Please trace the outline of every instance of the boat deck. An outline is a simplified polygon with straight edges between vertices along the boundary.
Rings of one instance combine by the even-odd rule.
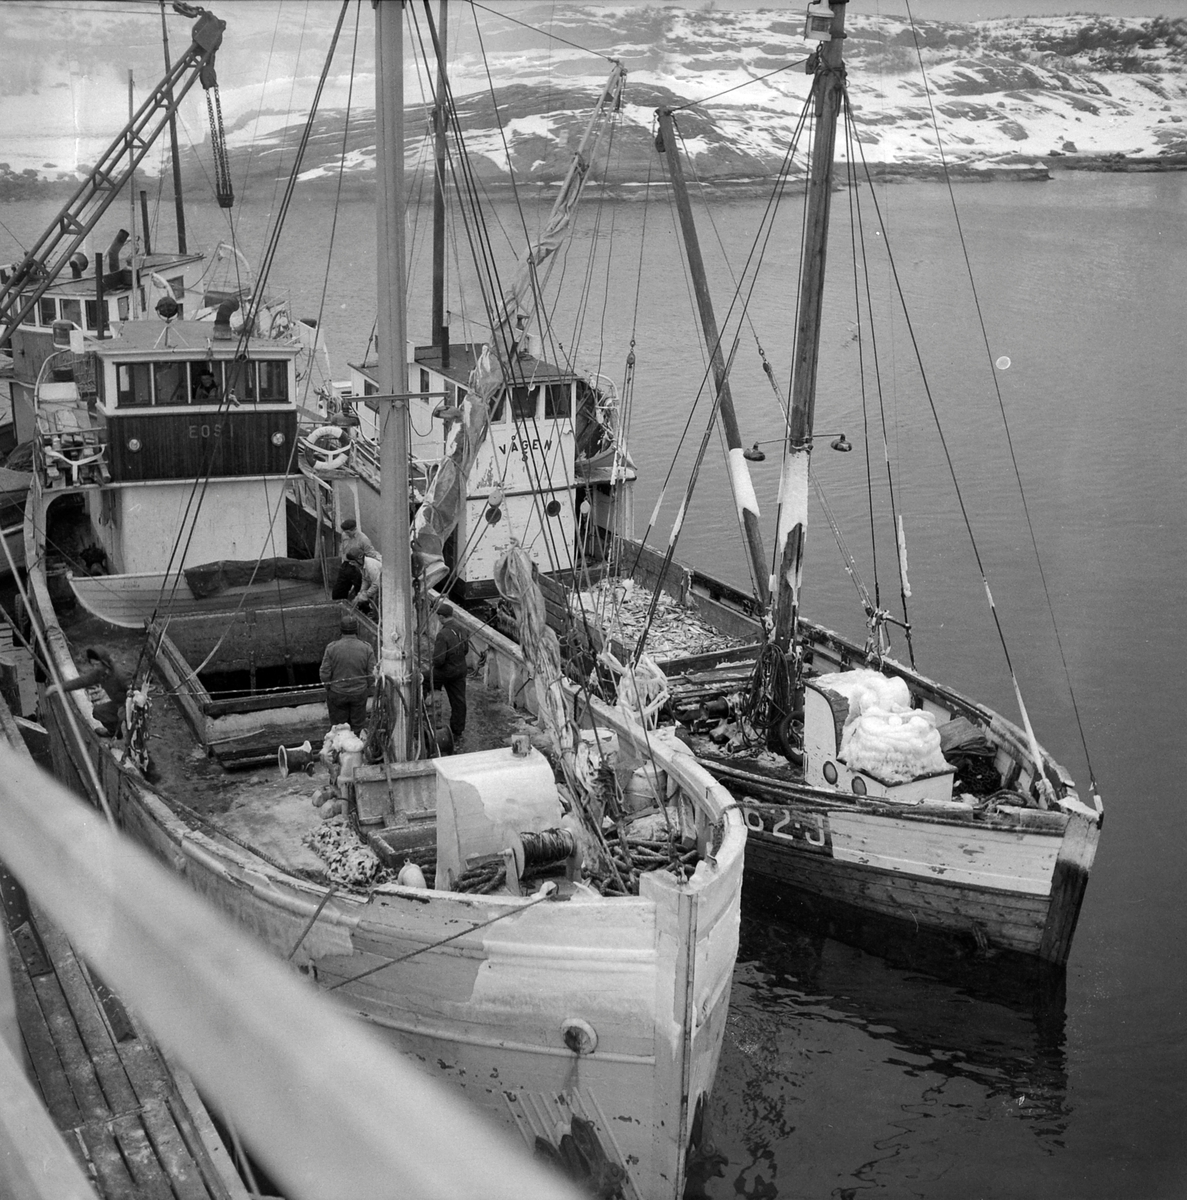
[[[75,953],[68,940],[42,912],[33,911],[29,919],[5,934],[22,1037],[32,1069],[31,1076],[53,1121],[103,1200],[128,1200],[149,1195],[159,1200],[244,1200],[247,1196],[218,1140],[208,1115],[186,1078],[178,1079],[155,1045],[145,1035],[120,1001]]]
[[[312,776],[300,771],[283,777],[274,759],[249,769],[229,770],[208,754],[161,678],[156,676],[151,693],[149,748],[154,770],[153,786],[175,809],[183,819],[207,835],[220,836],[278,866],[321,883],[328,879],[325,862],[307,846],[307,839],[323,822],[321,810],[312,803],[315,795],[329,783],[328,771],[315,756]],[[507,746],[514,732],[540,736],[532,720],[509,704],[503,690],[487,686],[472,674],[468,682],[468,712],[465,745],[467,751]],[[137,666],[144,639],[143,633],[110,625],[78,609],[62,618],[62,627],[71,643],[76,663],[81,663],[87,646],[104,647],[131,676]],[[447,714],[447,702],[443,692],[435,693],[431,702]],[[328,716],[320,734],[329,730]],[[316,756],[320,741],[311,746]]]

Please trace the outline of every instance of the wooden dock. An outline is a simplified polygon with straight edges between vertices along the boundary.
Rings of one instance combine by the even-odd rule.
[[[188,1077],[179,1077],[119,1000],[75,953],[67,939],[45,914],[36,912],[6,936],[17,1014],[31,1077],[52,1120],[98,1195],[106,1200],[151,1197],[155,1200],[234,1200],[247,1196]]]

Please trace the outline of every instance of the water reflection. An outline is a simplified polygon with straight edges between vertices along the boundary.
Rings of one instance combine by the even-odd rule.
[[[997,1123],[994,1134],[999,1150],[1013,1139],[1000,1123],[1009,1122],[1027,1143],[1005,1148],[1004,1157],[1052,1153],[1061,1148],[1068,1119],[1064,978],[1015,955],[986,956],[971,945],[913,931],[866,915],[815,911],[807,898],[748,887],[725,1047],[709,1118],[709,1132],[720,1157],[704,1167],[686,1195],[712,1197],[856,1196],[869,1189],[910,1187],[913,1195],[943,1195],[956,1170],[975,1188],[976,1172],[995,1165],[976,1154],[987,1121]]]

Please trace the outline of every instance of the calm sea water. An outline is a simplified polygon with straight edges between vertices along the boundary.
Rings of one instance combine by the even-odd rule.
[[[928,184],[891,187],[879,195],[929,383],[1037,736],[1086,784],[1087,770],[993,389],[996,378],[1107,819],[1066,978],[1056,989],[996,974],[994,964],[938,962],[877,930],[841,930],[748,892],[732,1008],[711,1124],[720,1159],[704,1190],[709,1197],[1180,1197],[1187,1193],[1187,915],[1181,892],[1187,848],[1181,703],[1187,653],[1179,606],[1187,592],[1187,438],[1182,410],[1187,367],[1187,175],[1061,175],[1051,183],[963,186],[956,197],[990,347],[986,352],[945,190]],[[701,381],[703,360],[667,204],[590,209],[556,279],[579,288],[591,246],[611,299],[562,306],[557,337],[621,381],[630,337],[637,343],[631,449],[640,468],[637,532],[642,532]],[[879,358],[896,369],[882,388],[900,507],[905,515],[917,662],[922,670],[1015,717],[1013,694],[904,326],[879,326]],[[838,199],[816,427],[848,433],[856,452],[835,455],[821,439],[813,463],[868,585],[874,584],[866,495],[866,422],[879,503],[886,498],[877,395],[870,391],[865,420],[857,364],[846,200]],[[734,390],[746,442],[779,438],[779,405],[757,367],[756,338],[785,380],[794,307],[794,235],[772,241],[735,359]],[[363,353],[374,317],[374,221],[369,203],[341,204],[323,319],[338,373]],[[714,436],[678,553],[741,582],[746,570]],[[273,278],[306,314],[319,311],[333,204],[296,201]],[[861,613],[827,523],[812,507],[806,609],[813,619],[860,635]],[[718,238],[740,263],[762,215],[758,201],[720,202],[698,219],[720,314],[729,306]],[[237,220],[240,249],[258,262],[271,202],[257,193]],[[778,445],[754,475],[765,520],[773,514]],[[10,205],[3,220],[24,241],[40,230],[45,210]],[[693,454],[678,454],[659,528],[665,538]],[[875,541],[883,600],[898,596],[885,531]],[[500,254],[516,235],[518,216],[500,205],[494,236]],[[221,237],[218,215],[192,213],[193,240]],[[892,285],[882,269],[871,283],[876,310],[885,309]],[[418,218],[411,258],[423,274],[427,223]],[[466,314],[451,281],[455,338]],[[706,404],[702,397],[689,437],[699,441]],[[865,221],[870,257],[883,239]],[[425,325],[415,288],[413,332]]]

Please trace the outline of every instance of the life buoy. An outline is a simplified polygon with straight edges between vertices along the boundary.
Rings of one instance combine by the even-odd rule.
[[[347,436],[341,427],[334,425],[324,425],[314,429],[307,439],[303,439],[309,460],[314,470],[319,472],[337,470],[345,466],[349,456],[349,443],[343,445],[343,438]],[[331,445],[326,445],[326,441],[332,441]]]

